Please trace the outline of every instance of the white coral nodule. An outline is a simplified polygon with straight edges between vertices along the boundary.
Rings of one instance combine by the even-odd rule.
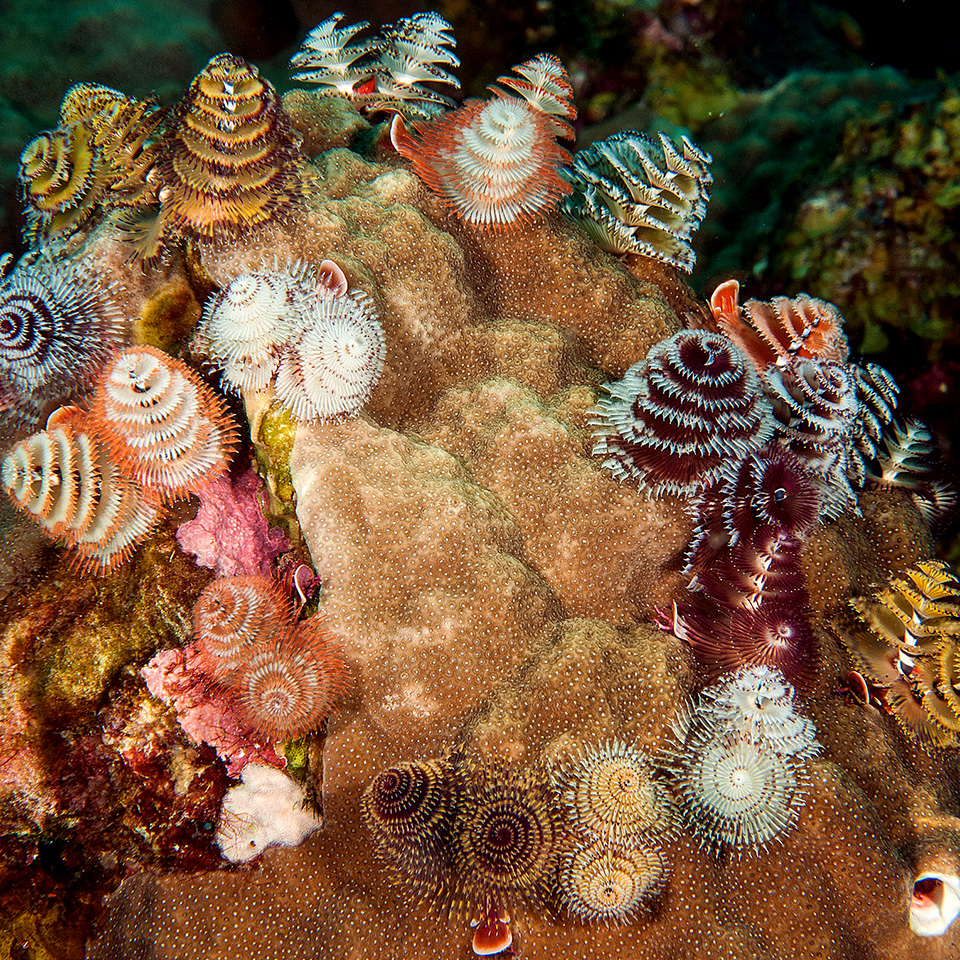
[[[224,858],[235,863],[247,862],[262,853],[266,847],[274,845],[296,846],[322,825],[312,812],[303,808],[304,795],[300,786],[280,770],[265,765],[252,763],[245,766],[242,775],[242,783],[230,788],[225,795],[215,838]]]

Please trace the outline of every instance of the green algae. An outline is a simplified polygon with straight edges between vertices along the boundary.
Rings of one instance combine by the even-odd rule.
[[[939,86],[925,97],[917,97],[900,112],[884,105],[869,116],[848,120],[838,155],[803,196],[792,223],[773,244],[776,251],[770,262],[770,277],[783,277],[836,304],[847,321],[848,331],[862,353],[875,352],[898,342],[901,358],[935,360],[944,354],[944,343],[960,340],[956,319],[960,298],[960,227],[954,211],[960,204],[960,96],[952,81],[941,80]]]
[[[169,527],[135,554],[130,566],[104,577],[82,577],[64,558],[37,587],[9,598],[2,644],[22,667],[17,684],[19,698],[41,713],[41,721],[87,714],[97,709],[128,664],[143,662],[160,647],[184,643],[190,637],[192,605],[211,575],[178,550]]]
[[[296,432],[297,424],[289,412],[278,403],[272,402],[258,419],[252,436],[257,466],[257,471],[264,482],[268,500],[266,513],[271,523],[281,526],[294,546],[301,544],[302,538],[296,515],[296,497],[290,469],[290,464]]]

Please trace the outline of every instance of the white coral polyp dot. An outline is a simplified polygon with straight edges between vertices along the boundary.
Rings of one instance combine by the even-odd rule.
[[[310,322],[302,334],[283,349],[276,377],[277,398],[301,421],[335,420],[355,415],[369,398],[382,372],[385,352],[383,331],[370,299],[360,292],[345,297],[316,299],[310,315]]]

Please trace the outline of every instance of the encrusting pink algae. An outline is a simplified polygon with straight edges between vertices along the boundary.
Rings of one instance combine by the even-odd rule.
[[[693,144],[632,134],[597,143],[573,162],[563,145],[577,114],[565,67],[541,54],[462,107],[430,85],[456,86],[451,26],[429,12],[372,33],[334,16],[314,29],[293,61],[301,87],[281,99],[251,63],[225,54],[212,59],[177,106],[157,114],[92,84],[70,94],[89,131],[110,130],[109,161],[124,174],[122,204],[104,187],[82,195],[82,212],[31,219],[35,247],[0,285],[1,482],[13,505],[46,536],[10,587],[0,623],[0,882],[29,884],[38,863],[69,892],[56,902],[36,885],[0,931],[0,954],[95,960],[555,957],[638,960],[943,960],[960,952],[960,583],[935,557],[930,525],[950,515],[957,499],[886,370],[851,358],[839,311],[807,296],[741,304],[732,281],[703,303],[684,281],[712,182],[709,156]],[[85,343],[72,380],[63,361],[79,335],[73,317],[22,278],[48,258],[59,283],[81,269],[106,277],[95,314],[111,318],[109,347]],[[26,164],[25,196],[44,196]],[[150,509],[149,522],[135,516],[136,490]]]

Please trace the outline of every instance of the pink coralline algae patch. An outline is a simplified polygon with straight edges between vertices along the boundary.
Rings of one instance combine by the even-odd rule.
[[[256,762],[277,767],[285,767],[285,760],[278,755],[272,745],[255,741],[252,732],[239,719],[232,699],[210,683],[192,664],[196,660],[192,645],[186,648],[161,651],[141,671],[150,694],[173,707],[183,731],[192,741],[211,745],[224,761],[230,776],[238,776],[248,762]]]
[[[217,478],[200,491],[201,506],[195,518],[180,525],[175,536],[183,551],[195,556],[199,565],[213,569],[218,577],[265,575],[270,573],[278,556],[290,548],[289,541],[281,529],[270,526],[264,517],[258,499],[260,482],[256,475],[249,471],[233,482],[228,476]]]

